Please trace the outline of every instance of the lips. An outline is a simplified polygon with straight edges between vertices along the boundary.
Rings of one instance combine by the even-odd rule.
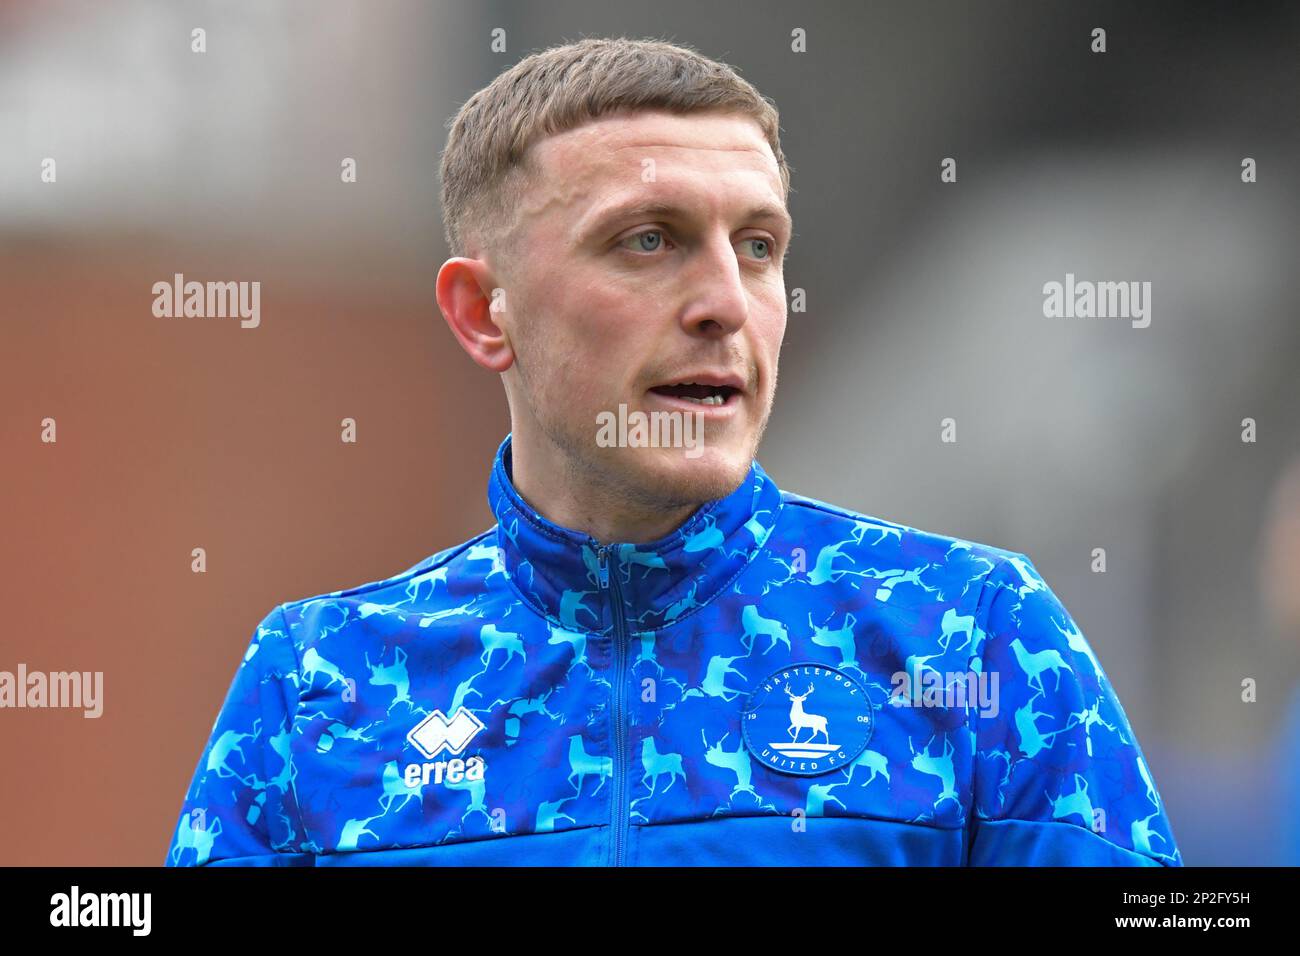
[[[683,383],[652,388],[651,391],[661,395],[683,399],[705,405],[723,405],[738,390],[726,385],[718,386],[695,383]]]
[[[744,380],[739,376],[728,373],[716,372],[702,372],[685,374],[671,382],[652,387],[650,391],[663,396],[706,406],[719,406],[727,404],[744,390]]]
[[[742,413],[744,398],[742,393],[733,391],[724,399],[714,398],[705,400],[678,396],[652,389],[646,393],[644,407],[654,415],[663,410],[688,416],[698,416],[709,422],[720,423],[733,420]]]

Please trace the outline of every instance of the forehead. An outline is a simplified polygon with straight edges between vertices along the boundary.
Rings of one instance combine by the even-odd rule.
[[[519,210],[523,223],[531,219],[560,217],[572,222],[597,208],[613,195],[640,192],[651,195],[657,186],[689,190],[692,195],[716,195],[722,192],[742,194],[745,199],[769,199],[784,207],[783,187],[774,155],[757,122],[740,114],[699,113],[680,115],[657,111],[640,111],[610,115],[542,140],[534,145],[536,163],[541,173],[537,189],[530,190]],[[653,161],[654,180],[647,182],[648,161]]]

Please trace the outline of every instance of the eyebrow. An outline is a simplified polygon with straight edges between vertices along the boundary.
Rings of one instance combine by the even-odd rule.
[[[650,216],[686,220],[693,214],[690,210],[675,203],[659,200],[632,200],[614,204],[595,213],[590,218],[591,226],[581,227],[581,235],[588,236],[599,234],[619,221]],[[765,221],[778,224],[790,235],[793,230],[792,217],[782,206],[764,202],[749,208],[741,218],[747,222]]]

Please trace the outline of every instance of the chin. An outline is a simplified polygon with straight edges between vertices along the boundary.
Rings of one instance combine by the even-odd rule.
[[[746,447],[733,448],[710,446],[706,444],[696,457],[688,457],[686,448],[637,448],[639,478],[650,496],[661,498],[672,504],[701,503],[725,497],[738,487],[748,473],[753,458]]]

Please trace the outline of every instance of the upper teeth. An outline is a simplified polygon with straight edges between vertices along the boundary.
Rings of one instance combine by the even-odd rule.
[[[691,402],[710,405],[719,405],[723,404],[725,400],[721,394],[714,394],[703,398],[696,398],[688,396],[680,396]]]

